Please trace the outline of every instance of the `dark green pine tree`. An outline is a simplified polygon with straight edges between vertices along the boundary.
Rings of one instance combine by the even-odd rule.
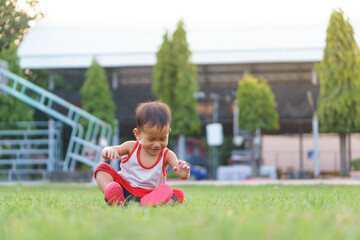
[[[0,94],[0,122],[13,123],[21,121],[33,121],[34,109],[25,103],[19,100],[8,94]],[[15,43],[11,43],[8,48],[4,47],[0,53],[0,59],[8,63],[8,70],[13,73],[23,78],[25,77],[25,75],[19,64],[19,59],[17,55],[17,47]]]
[[[339,133],[340,139],[341,175],[348,175],[348,167],[346,159],[346,133],[360,132],[360,62],[359,49],[354,38],[354,32],[349,20],[345,20],[343,11],[340,9],[332,12],[327,30],[326,45],[324,49],[324,53],[323,58],[316,68],[319,75],[320,85],[320,90],[316,112],[319,118],[320,124],[320,130],[323,132],[332,132]]]
[[[191,54],[186,37],[186,33],[183,21],[179,21],[176,29],[171,40],[168,38],[168,34],[166,33],[163,38],[163,43],[157,54],[157,62],[153,69],[153,84],[152,89],[155,96],[160,100],[169,105],[172,111],[172,135],[178,136],[183,135],[192,134],[201,130],[201,122],[198,116],[196,106],[197,103],[194,97],[194,93],[198,91],[199,87],[197,80],[197,68],[191,61]]]
[[[250,75],[245,75],[239,82],[239,86],[236,93],[236,98],[238,103],[239,113],[239,128],[251,132],[251,137],[250,142],[253,173],[256,177],[259,173],[260,164],[254,160],[254,147],[253,140],[257,129],[261,129],[263,131],[278,129],[279,127],[278,119],[279,119],[276,107],[277,106],[274,95],[266,80],[259,81],[258,79]],[[260,150],[260,159],[261,157],[261,148]]]
[[[168,37],[168,33],[166,32],[163,37],[163,42],[159,50],[156,55],[157,61],[153,69],[153,74],[152,76],[154,80],[152,86],[152,91],[157,98],[163,102],[168,104],[169,106],[173,105],[174,98],[173,97],[173,93],[170,89],[174,87],[172,79],[176,79],[176,73],[175,69],[176,65],[172,56],[172,43]]]
[[[114,122],[116,115],[116,106],[112,97],[108,80],[105,70],[104,70],[94,57],[91,65],[86,72],[86,79],[83,85],[80,90],[81,98],[81,104],[83,109],[91,114],[104,121],[114,126]]]

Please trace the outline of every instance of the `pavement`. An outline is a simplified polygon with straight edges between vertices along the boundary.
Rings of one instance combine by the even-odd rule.
[[[211,180],[191,181],[171,180],[167,180],[168,185],[213,185],[217,186],[230,185],[256,186],[261,185],[322,185],[320,184],[327,185],[360,185],[360,179],[342,178],[336,178],[332,179],[282,179],[278,180],[262,179],[248,179],[240,181],[221,181]]]

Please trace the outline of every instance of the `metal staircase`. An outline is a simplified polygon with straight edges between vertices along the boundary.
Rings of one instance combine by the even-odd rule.
[[[0,68],[0,89],[7,94],[9,94],[60,121],[72,127],[72,132],[70,137],[66,156],[62,168],[65,171],[74,171],[77,162],[81,162],[94,168],[101,160],[101,148],[111,143],[113,133],[111,126],[78,107],[70,103],[50,92],[12,73],[3,67]],[[85,130],[80,122],[88,126]],[[4,66],[4,64],[0,64],[0,66]]]

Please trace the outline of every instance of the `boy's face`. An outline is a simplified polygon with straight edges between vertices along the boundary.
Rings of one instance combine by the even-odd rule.
[[[145,126],[140,130],[136,128],[135,128],[133,132],[137,140],[141,140],[141,143],[144,150],[150,155],[154,156],[158,156],[162,150],[166,148],[168,144],[168,141],[169,133],[171,130],[169,126],[165,127],[161,129],[155,126],[153,127],[149,127]]]

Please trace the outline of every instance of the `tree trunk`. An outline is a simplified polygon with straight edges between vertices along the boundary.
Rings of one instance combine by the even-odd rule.
[[[349,162],[348,168],[349,173],[351,170],[351,162],[352,158],[351,153],[351,133],[349,133],[348,136],[348,164]]]
[[[259,176],[260,174],[260,170],[262,163],[263,165],[262,152],[262,134],[261,132],[259,136],[260,138],[258,149],[259,153],[258,154],[259,158],[258,156],[257,166]]]
[[[257,159],[255,159],[255,146],[254,141],[255,133],[252,132],[250,138],[250,145],[251,153],[250,157],[251,161],[252,173],[253,177],[255,177],[259,176],[259,168],[257,163]]]
[[[347,165],[346,152],[346,133],[339,133],[340,141],[340,172],[341,176],[345,176],[349,174]]]

